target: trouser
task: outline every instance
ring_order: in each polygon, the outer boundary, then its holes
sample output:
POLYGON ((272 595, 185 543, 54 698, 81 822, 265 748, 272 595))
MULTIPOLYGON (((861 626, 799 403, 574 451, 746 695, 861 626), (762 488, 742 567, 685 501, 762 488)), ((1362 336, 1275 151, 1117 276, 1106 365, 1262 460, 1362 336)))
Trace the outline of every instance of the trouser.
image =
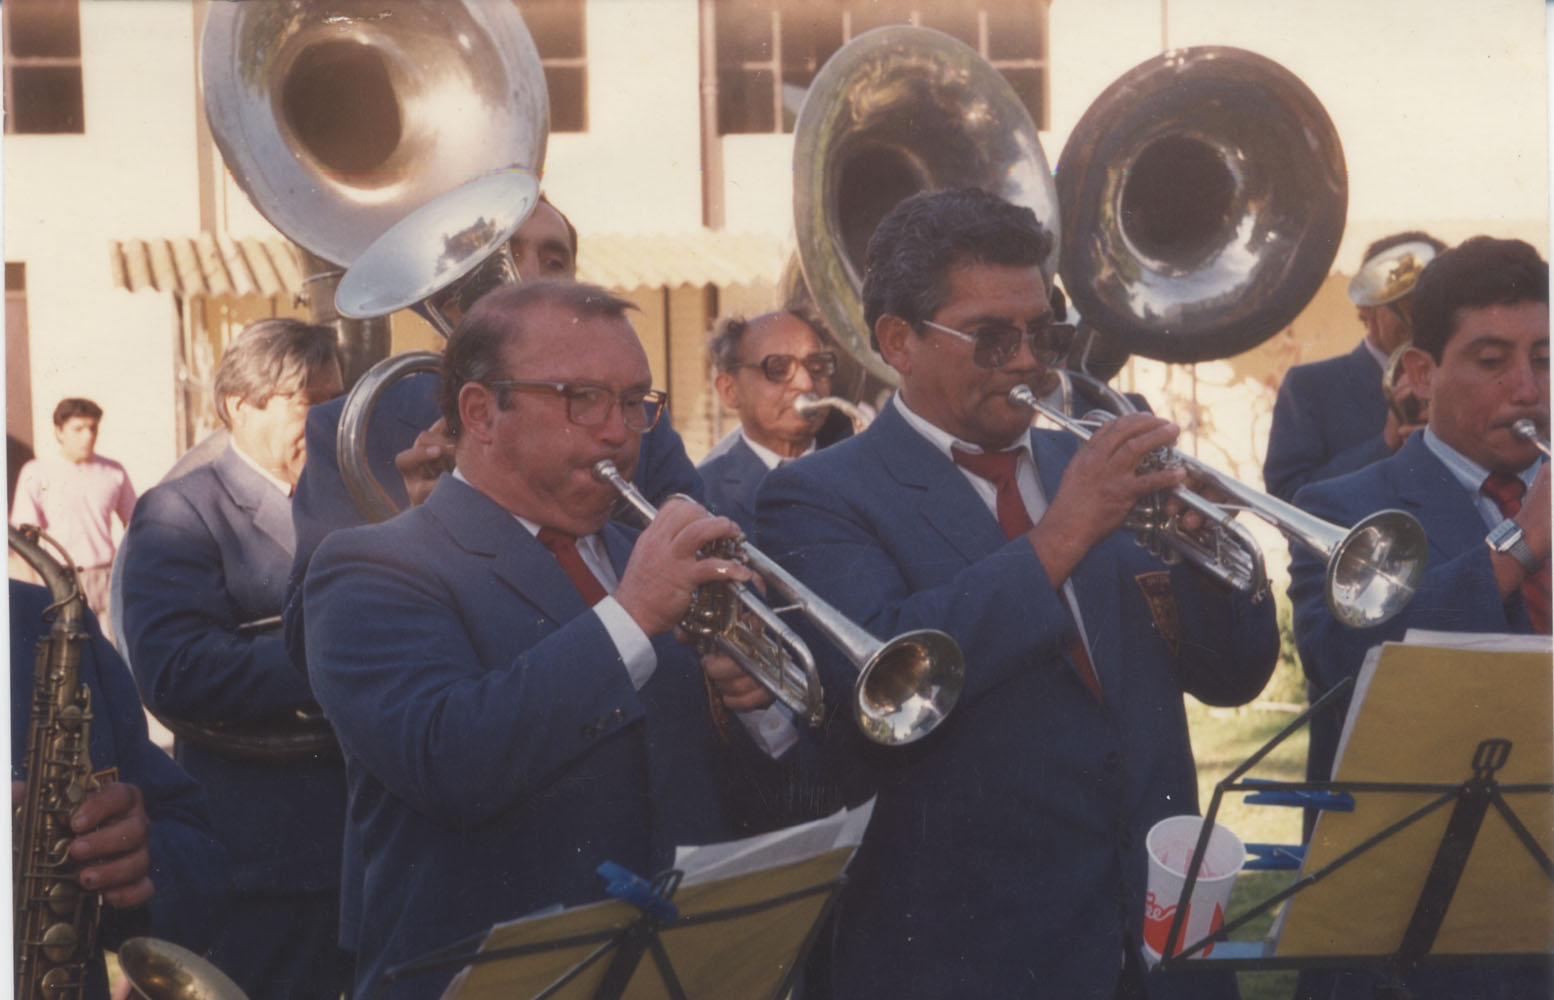
POLYGON ((216 942, 205 956, 241 987, 250 998, 273 998, 277 1000, 332 1000, 349 993, 354 973, 353 956, 338 946, 339 926, 338 891, 266 892, 238 890, 229 893, 228 914, 216 942))

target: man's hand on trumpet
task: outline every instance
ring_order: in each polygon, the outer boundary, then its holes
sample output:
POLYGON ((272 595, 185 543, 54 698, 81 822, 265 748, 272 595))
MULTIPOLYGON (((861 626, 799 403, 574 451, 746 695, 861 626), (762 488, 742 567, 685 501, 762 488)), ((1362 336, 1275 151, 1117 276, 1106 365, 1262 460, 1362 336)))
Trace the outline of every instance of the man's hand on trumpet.
POLYGON ((1070 461, 1046 513, 1028 535, 1052 583, 1059 586, 1090 549, 1121 526, 1130 511, 1150 493, 1169 490, 1185 481, 1185 471, 1177 466, 1139 471, 1151 451, 1174 444, 1180 429, 1169 421, 1148 413, 1132 413, 1103 423, 1070 461))
POLYGON ((739 562, 716 557, 700 558, 700 549, 716 539, 739 536, 739 527, 729 518, 710 516, 702 506, 687 498, 676 497, 666 502, 638 539, 614 595, 617 601, 649 636, 672 630, 683 618, 697 585, 714 582, 747 583, 753 572, 739 562))

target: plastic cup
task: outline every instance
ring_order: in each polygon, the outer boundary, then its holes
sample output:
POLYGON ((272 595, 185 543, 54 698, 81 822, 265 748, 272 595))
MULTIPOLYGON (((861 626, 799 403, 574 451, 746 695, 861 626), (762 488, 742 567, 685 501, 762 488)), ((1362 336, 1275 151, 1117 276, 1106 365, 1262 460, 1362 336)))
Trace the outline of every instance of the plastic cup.
MULTIPOLYGON (((1159 962, 1182 895, 1188 869, 1204 820, 1195 814, 1165 818, 1153 825, 1145 840, 1148 865, 1144 931, 1144 957, 1151 966, 1159 962)), ((1173 953, 1177 953, 1222 926, 1235 880, 1246 857, 1241 839, 1228 828, 1214 824, 1173 953)), ((1213 950, 1212 943, 1193 956, 1208 956, 1213 950)))

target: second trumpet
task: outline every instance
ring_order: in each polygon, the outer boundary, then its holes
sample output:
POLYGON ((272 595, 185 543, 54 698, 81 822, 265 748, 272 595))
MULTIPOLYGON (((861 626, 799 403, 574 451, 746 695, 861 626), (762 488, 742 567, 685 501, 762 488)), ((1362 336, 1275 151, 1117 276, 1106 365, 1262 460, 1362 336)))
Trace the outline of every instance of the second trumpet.
MULTIPOLYGON (((1216 503, 1180 485, 1171 491, 1173 496, 1205 518, 1208 541, 1180 528, 1176 518, 1150 517, 1146 526, 1150 539, 1187 558, 1229 585, 1251 593, 1256 600, 1269 591, 1261 551, 1245 529, 1233 522, 1236 512, 1248 509, 1292 540, 1326 559, 1326 601, 1332 614, 1350 628, 1376 626, 1395 616, 1411 600, 1425 567, 1428 546, 1423 528, 1415 518, 1402 510, 1380 510, 1347 530, 1308 514, 1294 506, 1249 487, 1189 455, 1169 448, 1165 460, 1183 466, 1189 475, 1231 498, 1230 503, 1216 503)), ((1032 409, 1086 440, 1095 423, 1078 419, 1040 399, 1027 385, 1017 385, 1009 394, 1010 401, 1032 409)), ((1082 375, 1059 370, 1059 381, 1082 381, 1109 401, 1133 411, 1126 398, 1082 375)))
MULTIPOLYGON (((860 670, 853 687, 852 714, 864 737, 887 746, 908 744, 924 737, 944 720, 960 694, 964 671, 962 651, 951 637, 937 630, 915 630, 882 642, 831 607, 775 562, 749 544, 740 542, 717 554, 743 562, 763 578, 768 589, 792 603, 778 610, 800 610, 860 670)), ((777 699, 814 726, 823 718, 823 693, 813 657, 806 644, 762 601, 743 585, 715 584, 699 588, 682 626, 694 634, 705 635, 777 699)), ((657 509, 606 459, 593 466, 594 477, 612 486, 648 522, 657 516, 657 509)))

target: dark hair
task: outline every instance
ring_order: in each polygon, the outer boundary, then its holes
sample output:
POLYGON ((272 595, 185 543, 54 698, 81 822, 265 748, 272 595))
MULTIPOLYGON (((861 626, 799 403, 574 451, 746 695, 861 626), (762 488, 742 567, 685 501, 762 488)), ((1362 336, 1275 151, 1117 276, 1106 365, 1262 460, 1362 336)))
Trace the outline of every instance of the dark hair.
POLYGON ((791 306, 768 312, 749 319, 737 314, 730 315, 719 321, 708 345, 709 354, 716 370, 722 373, 732 373, 741 362, 740 352, 746 335, 751 325, 768 318, 785 314, 801 321, 813 332, 822 345, 829 345, 831 341, 828 330, 820 319, 807 309, 791 306))
POLYGON ((332 362, 339 363, 335 332, 331 327, 287 317, 270 317, 250 323, 227 345, 215 376, 213 389, 218 417, 230 428, 231 420, 226 401, 228 396, 235 396, 256 407, 263 407, 273 395, 297 392, 309 384, 315 375, 332 362))
MULTIPOLYGON (((500 375, 504 345, 525 335, 524 313, 546 304, 570 310, 577 318, 624 318, 625 311, 636 308, 635 304, 598 286, 557 279, 544 279, 499 287, 481 298, 462 320, 449 338, 443 357, 439 402, 450 435, 456 438, 463 431, 457 403, 464 384, 488 381, 500 375)), ((498 406, 507 408, 506 393, 498 393, 498 406)))
POLYGON ((77 397, 69 397, 61 400, 56 406, 53 412, 53 423, 56 428, 62 428, 67 421, 75 417, 86 417, 96 421, 101 421, 103 412, 100 406, 90 399, 77 397))
POLYGON ((559 209, 554 203, 549 200, 546 194, 540 193, 539 202, 550 206, 562 219, 568 235, 573 260, 575 265, 578 248, 578 232, 566 214, 559 209))
POLYGON ((951 268, 968 263, 1021 267, 1042 265, 1052 246, 1052 236, 1029 207, 1017 206, 992 194, 971 187, 917 194, 901 202, 885 216, 869 241, 862 291, 864 317, 870 331, 871 346, 878 350, 873 328, 881 315, 897 315, 916 327, 943 307, 944 279, 951 268))
POLYGON ((1526 302, 1547 303, 1549 286, 1548 267, 1533 247, 1521 240, 1476 236, 1434 258, 1423 270, 1413 290, 1413 343, 1441 362, 1446 344, 1455 332, 1461 310, 1526 302))
POLYGON ((1409 242, 1421 242, 1429 244, 1438 256, 1447 249, 1447 244, 1426 232, 1418 230, 1411 230, 1396 233, 1383 237, 1371 243, 1364 252, 1361 263, 1367 262, 1382 252, 1409 242))

